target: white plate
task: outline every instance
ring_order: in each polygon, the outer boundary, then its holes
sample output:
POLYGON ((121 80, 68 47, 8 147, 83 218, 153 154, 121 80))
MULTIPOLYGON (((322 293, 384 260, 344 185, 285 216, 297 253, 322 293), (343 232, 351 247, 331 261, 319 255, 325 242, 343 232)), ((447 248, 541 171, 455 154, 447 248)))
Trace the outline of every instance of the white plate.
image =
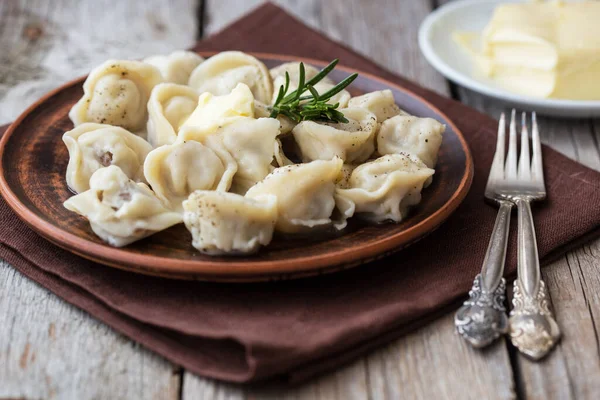
POLYGON ((480 32, 490 20, 494 9, 499 4, 509 2, 517 3, 521 1, 479 0, 459 0, 447 4, 432 12, 422 23, 419 32, 419 45, 422 52, 431 65, 449 79, 463 86, 475 91, 498 99, 513 107, 526 111, 535 111, 539 113, 553 116, 572 117, 600 117, 600 101, 585 101, 537 98, 513 93, 499 87, 495 82, 490 79, 472 74, 473 63, 470 55, 453 40, 452 34, 457 31, 465 31, 480 32))

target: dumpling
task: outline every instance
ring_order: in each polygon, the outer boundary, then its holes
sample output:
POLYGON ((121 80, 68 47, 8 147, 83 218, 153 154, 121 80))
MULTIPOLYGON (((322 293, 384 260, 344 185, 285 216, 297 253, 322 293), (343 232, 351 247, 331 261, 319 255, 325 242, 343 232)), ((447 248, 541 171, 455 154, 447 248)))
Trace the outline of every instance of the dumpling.
POLYGON ((338 178, 335 183, 338 188, 342 188, 345 189, 350 187, 350 178, 352 173, 357 166, 358 165, 350 164, 344 164, 342 167, 341 172, 338 178))
POLYGON ((251 187, 271 172, 277 144, 276 140, 279 133, 279 123, 276 119, 266 118, 236 117, 222 120, 214 133, 188 128, 181 129, 179 136, 181 140, 195 140, 210 147, 219 141, 234 159, 237 164, 237 171, 233 179, 232 191, 242 194, 251 187))
POLYGON ((170 208, 176 211, 182 212, 182 203, 194 190, 220 190, 225 192, 228 188, 227 179, 222 180, 227 168, 213 150, 195 141, 187 141, 159 147, 151 151, 146 158, 144 165, 144 174, 146 179, 159 199, 170 208))
POLYGON ((398 115, 408 115, 397 106, 396 104, 391 90, 387 89, 386 90, 376 91, 359 96, 351 98, 348 103, 348 107, 355 107, 364 108, 371 112, 376 116, 379 123, 381 123, 388 119, 398 115))
POLYGON ((113 165, 119 167, 127 177, 136 181, 143 181, 143 164, 147 155, 152 149, 151 145, 141 138, 122 128, 109 125, 90 123, 84 123, 65 133, 62 138, 69 152, 69 160, 66 173, 66 180, 70 189, 78 193, 88 190, 90 178, 95 171, 101 168, 113 165))
POLYGON ((225 168, 225 170, 217 188, 220 191, 226 191, 230 190, 233 184, 234 178, 238 170, 238 165, 236 161, 225 146, 222 135, 209 135, 203 139, 202 144, 214 151, 214 152, 221 161, 225 168))
MULTIPOLYGON (((225 150, 234 161, 237 166, 237 171, 233 179, 233 190, 237 193, 243 193, 251 186, 266 176, 272 169, 271 164, 274 158, 277 144, 276 139, 280 132, 280 124, 277 119, 269 118, 254 118, 254 101, 252 93, 247 85, 240 83, 227 95, 215 96, 209 93, 204 93, 200 96, 197 108, 184 124, 178 134, 178 140, 193 140, 202 143, 216 151, 225 150)), ((231 162, 224 159, 225 163, 231 162)))
POLYGON ((228 93, 223 95, 214 95, 208 92, 202 93, 198 99, 197 107, 181 127, 184 128, 193 127, 195 131, 200 131, 206 134, 216 131, 225 119, 240 117, 255 117, 254 97, 248 86, 244 83, 240 83, 228 93))
POLYGON ((67 200, 64 204, 66 208, 87 218, 93 231, 102 239, 112 246, 121 247, 182 222, 182 218, 180 214, 167 209, 149 188, 143 183, 135 183, 126 176, 121 169, 115 166, 98 169, 90 178, 90 189, 67 200))
POLYGON ((149 117, 147 125, 148 134, 147 138, 150 144, 155 147, 173 143, 177 138, 177 133, 179 129, 197 107, 199 95, 195 90, 187 86, 170 83, 163 83, 154 87, 147 105, 149 117))
POLYGON ((420 159, 430 168, 434 168, 437 162, 437 158, 442 139, 446 126, 433 119, 399 115, 387 120, 382 123, 377 136, 377 149, 380 154, 412 153, 420 159))
POLYGON ((340 110, 350 122, 346 123, 323 123, 312 121, 303 121, 294 128, 292 132, 297 143, 304 161, 310 161, 319 159, 329 160, 336 156, 340 157, 347 163, 359 163, 368 159, 375 150, 374 138, 377 126, 376 116, 363 108, 348 108, 340 110))
POLYGON ((237 172, 233 179, 233 183, 235 191, 242 194, 269 174, 273 169, 271 164, 274 159, 276 147, 276 139, 279 132, 279 124, 277 120, 269 118, 237 120, 224 126, 219 133, 223 138, 223 142, 226 148, 237 162, 238 168, 237 172))
POLYGON ((273 93, 273 89, 271 77, 268 70, 264 64, 253 56, 237 51, 226 51, 214 55, 194 69, 190 77, 188 85, 202 93, 209 92, 215 95, 222 95, 230 93, 234 87, 239 83, 244 83, 249 87, 256 99, 264 103, 270 103, 273 93))
POLYGON ((190 75, 195 68, 204 61, 204 58, 193 52, 192 51, 175 51, 168 55, 156 55, 145 58, 143 61, 154 66, 159 69, 164 81, 167 82, 183 85, 187 85, 190 75))
POLYGON ((345 221, 356 213, 361 213, 364 218, 376 222, 388 220, 399 222, 405 218, 408 207, 419 203, 421 199, 421 191, 425 182, 434 174, 434 170, 428 168, 425 164, 415 157, 403 154, 390 154, 360 165, 353 170, 345 188, 337 187, 335 193, 335 198, 337 207, 343 216, 342 223, 336 225, 340 230, 346 225, 345 221))
POLYGON ((192 245, 203 253, 214 255, 223 254, 244 254, 256 252, 261 245, 267 245, 271 241, 277 217, 276 197, 267 195, 256 199, 251 199, 237 194, 231 193, 199 190, 194 192, 183 203, 184 212, 183 217, 185 225, 192 235, 192 245))
POLYGON ((248 190, 246 197, 257 199, 265 195, 275 195, 277 199, 278 215, 276 230, 287 233, 303 232, 310 228, 327 226, 331 224, 331 216, 335 206, 334 194, 335 182, 338 178, 343 164, 342 160, 337 157, 327 161, 319 160, 304 164, 290 165, 276 169, 263 180, 248 190))
POLYGON ((147 104, 152 88, 163 81, 160 71, 152 65, 139 61, 109 60, 91 71, 83 86, 84 95, 72 108, 68 114, 75 126, 88 122, 93 122, 118 126, 133 132, 145 129, 148 115, 147 104))
POLYGON ((280 139, 278 137, 275 141, 274 159, 274 163, 273 165, 280 167, 294 164, 294 162, 287 157, 284 152, 283 145, 280 139))
MULTIPOLYGON (((280 124, 280 134, 282 135, 290 133, 296 124, 286 116, 280 114, 276 117, 280 124)), ((255 117, 258 118, 262 117, 266 118, 270 117, 271 111, 266 104, 260 102, 255 100, 255 104, 254 111, 255 117)))

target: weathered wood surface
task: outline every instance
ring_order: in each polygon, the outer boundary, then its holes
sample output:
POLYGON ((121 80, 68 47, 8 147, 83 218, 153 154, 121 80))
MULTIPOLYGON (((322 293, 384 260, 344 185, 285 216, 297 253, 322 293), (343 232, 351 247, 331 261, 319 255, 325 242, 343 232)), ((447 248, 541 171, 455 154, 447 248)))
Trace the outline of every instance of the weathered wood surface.
MULTIPOLYGON (((564 336, 556 352, 543 363, 533 363, 516 354, 504 340, 483 353, 470 349, 454 333, 451 314, 345 367, 300 386, 283 391, 278 388, 246 388, 205 379, 183 371, 104 326, 21 276, 3 262, 0 266, 0 398, 125 398, 241 399, 249 398, 332 399, 462 398, 600 399, 600 345, 598 338, 600 315, 600 240, 572 252, 543 271, 564 336)), ((45 92, 110 57, 140 57, 190 45, 199 30, 211 34, 259 4, 263 0, 205 0, 201 14, 195 0, 122 2, 61 0, 9 0, 0 3, 0 123, 7 122, 45 92), (202 27, 195 18, 203 14, 202 27)), ((419 23, 431 9, 431 1, 380 0, 375 7, 367 0, 279 0, 275 1, 309 25, 371 57, 379 63, 447 96, 450 85, 425 62, 417 49, 416 34, 419 23)), ((544 142, 591 167, 600 170, 600 126, 596 120, 569 121, 541 119, 544 142)), ((502 107, 493 101, 459 88, 454 91, 462 101, 497 116, 502 107)))
POLYGON ((91 1, 69 0, 0 0, 0 84, 0 125, 15 119, 30 104, 47 92, 65 82, 87 73, 92 68, 110 58, 127 58, 132 59, 171 51, 175 49, 190 47, 196 39, 198 30, 197 11, 198 3, 194 0, 163 1, 159 0, 127 1, 97 0, 91 1))
MULTIPOLYGON (((170 363, 126 338, 38 286, 2 262, 0 266, 0 398, 53 399, 176 399, 179 395, 181 371, 170 363)), ((76 0, 8 0, 0 2, 0 123, 9 122, 44 93, 85 72, 110 57, 136 58, 192 45, 197 35, 196 4, 195 0, 114 2, 107 0, 82 1, 76 0)))
POLYGON ((39 399, 69 398, 78 399, 177 399, 180 380, 180 371, 162 358, 143 348, 50 293, 45 289, 34 284, 2 261, 0 267, 0 399, 10 398, 39 399))

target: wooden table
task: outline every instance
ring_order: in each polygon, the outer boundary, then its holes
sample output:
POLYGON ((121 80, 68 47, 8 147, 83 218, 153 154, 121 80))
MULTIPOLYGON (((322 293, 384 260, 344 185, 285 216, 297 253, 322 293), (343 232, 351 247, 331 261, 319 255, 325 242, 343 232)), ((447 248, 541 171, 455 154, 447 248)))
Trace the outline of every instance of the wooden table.
MULTIPOLYGON (((542 271, 565 339, 545 362, 532 363, 521 356, 503 339, 484 352, 472 350, 455 334, 451 314, 343 368, 292 390, 251 389, 201 378, 179 368, 114 331, 35 284, 3 262, 0 268, 0 399, 214 399, 271 398, 316 399, 508 399, 600 399, 600 240, 575 250, 542 271)), ((263 0, 145 0, 127 1, 93 0, 5 0, 0 1, 0 124, 14 119, 24 108, 46 92, 77 75, 82 75, 109 57, 138 57, 189 47, 197 38, 212 34, 258 4, 263 0)), ((277 0, 280 5, 311 26, 369 56, 382 65, 443 94, 453 97, 497 117, 503 106, 451 84, 429 66, 418 51, 416 37, 419 23, 435 7, 436 0, 277 0)), ((600 124, 596 119, 564 120, 543 118, 541 124, 544 142, 586 165, 600 170, 600 124)))

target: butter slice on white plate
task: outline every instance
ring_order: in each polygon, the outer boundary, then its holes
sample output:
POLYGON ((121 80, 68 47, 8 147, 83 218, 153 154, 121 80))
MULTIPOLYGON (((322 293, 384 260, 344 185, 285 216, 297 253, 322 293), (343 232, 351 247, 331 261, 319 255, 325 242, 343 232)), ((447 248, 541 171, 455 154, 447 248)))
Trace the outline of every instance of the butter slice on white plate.
POLYGON ((490 22, 482 34, 481 65, 487 74, 509 90, 531 96, 579 100, 600 100, 600 2, 566 3, 553 1, 553 2, 499 5, 496 9, 490 22))
POLYGON ((564 6, 557 2, 533 3, 522 1, 476 0, 454 1, 439 8, 427 17, 422 24, 419 33, 419 44, 427 60, 440 72, 450 79, 468 88, 504 101, 523 110, 534 110, 548 115, 574 117, 600 116, 600 2, 583 2, 564 6))

